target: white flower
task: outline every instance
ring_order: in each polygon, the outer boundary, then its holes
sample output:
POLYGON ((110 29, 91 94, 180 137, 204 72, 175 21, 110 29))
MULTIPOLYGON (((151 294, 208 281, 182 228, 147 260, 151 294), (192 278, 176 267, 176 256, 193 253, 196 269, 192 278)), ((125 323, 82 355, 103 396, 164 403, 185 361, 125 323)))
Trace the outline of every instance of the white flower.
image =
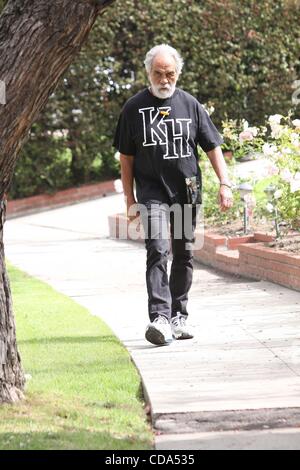
POLYGON ((272 130, 271 134, 272 138, 279 139, 283 134, 285 129, 284 126, 283 126, 279 124, 271 124, 271 130, 272 130))
POLYGON ((293 193, 299 190, 300 190, 300 173, 298 170, 294 176, 294 177, 290 182, 290 191, 293 193))
POLYGON ((273 205, 271 203, 267 203, 266 208, 268 212, 272 213, 274 209, 273 205))
POLYGON ((299 135, 297 133, 293 132, 292 132, 290 136, 291 137, 291 141, 292 145, 297 146, 295 147, 299 146, 299 135))
POLYGON ((282 190, 278 189, 280 190, 276 190, 274 194, 274 197, 275 199, 279 199, 282 195, 283 191, 282 193, 282 190))
POLYGON ((285 181, 290 183, 293 179, 293 176, 290 170, 286 168, 284 169, 280 172, 280 174, 281 178, 285 181))
POLYGON ((243 120, 243 129, 244 131, 248 129, 249 125, 248 121, 247 120, 243 120))
POLYGON ((114 186, 115 190, 117 193, 121 193, 123 192, 123 188, 122 181, 119 179, 118 179, 114 181, 114 186))
POLYGON ((253 127, 249 127, 249 124, 247 120, 243 120, 243 131, 246 131, 250 132, 253 136, 256 136, 258 133, 258 128, 254 126, 253 127))
POLYGON ((292 121, 292 123, 296 128, 300 128, 300 119, 296 119, 292 121))
POLYGON ((300 179, 295 179, 290 182, 290 189, 291 193, 293 193, 299 190, 300 190, 300 179))
POLYGON ((277 151, 277 147, 275 145, 271 145, 267 143, 265 143, 262 148, 263 152, 263 154, 267 157, 271 156, 277 151))
POLYGON ((258 132, 258 128, 254 126, 252 127, 248 127, 248 129, 246 129, 254 135, 252 136, 257 136, 258 132))
POLYGON ((276 115, 270 115, 268 120, 271 125, 276 124, 280 124, 280 122, 283 117, 283 116, 279 114, 274 114, 276 115))

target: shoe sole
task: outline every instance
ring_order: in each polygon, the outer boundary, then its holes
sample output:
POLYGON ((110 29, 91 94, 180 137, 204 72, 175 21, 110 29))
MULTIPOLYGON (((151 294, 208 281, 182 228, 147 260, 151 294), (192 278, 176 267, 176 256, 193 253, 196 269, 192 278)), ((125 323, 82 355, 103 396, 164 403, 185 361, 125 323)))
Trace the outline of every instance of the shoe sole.
POLYGON ((172 338, 166 340, 164 335, 154 327, 150 326, 146 331, 145 336, 147 340, 148 341, 153 344, 158 345, 167 345, 171 344, 172 340, 172 338))
POLYGON ((193 339, 192 338, 195 336, 187 334, 182 333, 184 334, 177 334, 177 335, 173 333, 173 338, 177 340, 193 339))

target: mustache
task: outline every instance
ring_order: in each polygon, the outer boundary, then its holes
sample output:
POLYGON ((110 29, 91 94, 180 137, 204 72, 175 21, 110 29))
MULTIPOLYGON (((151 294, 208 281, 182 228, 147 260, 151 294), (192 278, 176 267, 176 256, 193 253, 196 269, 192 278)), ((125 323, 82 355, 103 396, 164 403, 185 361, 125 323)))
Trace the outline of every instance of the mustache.
POLYGON ((163 99, 170 96, 174 92, 176 84, 169 84, 169 83, 162 85, 156 85, 150 80, 151 87, 153 91, 154 95, 158 96, 158 97, 163 99))

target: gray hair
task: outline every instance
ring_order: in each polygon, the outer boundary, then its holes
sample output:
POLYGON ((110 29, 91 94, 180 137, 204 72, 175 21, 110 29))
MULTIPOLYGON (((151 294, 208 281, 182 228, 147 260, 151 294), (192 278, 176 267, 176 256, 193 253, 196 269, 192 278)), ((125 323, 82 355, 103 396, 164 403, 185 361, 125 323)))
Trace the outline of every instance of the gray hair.
POLYGON ((148 74, 150 73, 155 56, 160 53, 166 53, 170 55, 175 61, 177 74, 180 75, 183 65, 183 60, 181 56, 176 49, 172 47, 167 44, 161 44, 154 47, 147 52, 144 62, 145 67, 148 74))

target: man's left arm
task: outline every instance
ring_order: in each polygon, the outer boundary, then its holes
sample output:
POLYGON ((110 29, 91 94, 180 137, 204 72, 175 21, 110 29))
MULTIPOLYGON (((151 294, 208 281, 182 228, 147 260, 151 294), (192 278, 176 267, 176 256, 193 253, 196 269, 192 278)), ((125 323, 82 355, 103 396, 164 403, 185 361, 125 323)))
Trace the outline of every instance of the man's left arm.
POLYGON ((221 210, 224 211, 233 206, 233 197, 231 189, 231 183, 228 176, 227 166, 220 146, 218 146, 211 150, 206 152, 216 174, 219 179, 220 183, 219 196, 218 194, 221 210))

